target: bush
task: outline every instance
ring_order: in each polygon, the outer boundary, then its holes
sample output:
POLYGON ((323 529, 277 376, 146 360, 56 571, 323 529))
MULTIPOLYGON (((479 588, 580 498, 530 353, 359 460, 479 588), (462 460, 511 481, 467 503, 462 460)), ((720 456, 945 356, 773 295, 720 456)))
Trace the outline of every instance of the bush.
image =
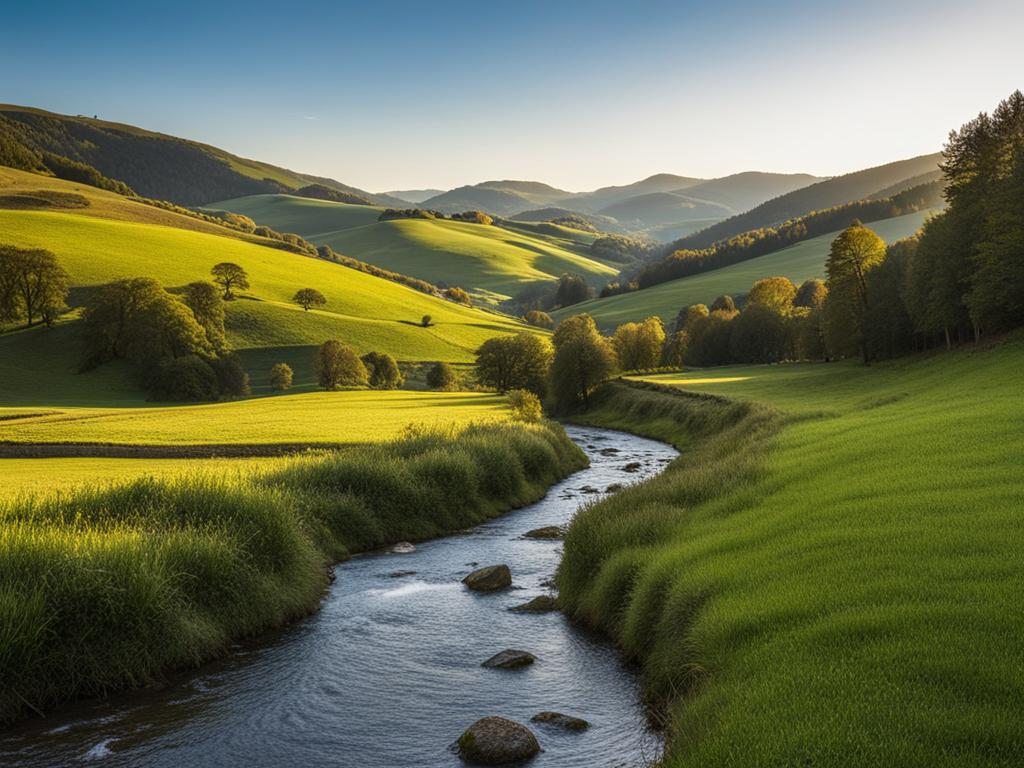
POLYGON ((515 418, 520 421, 531 422, 539 422, 543 416, 541 401, 535 393, 524 389, 514 389, 509 392, 507 397, 515 418))
POLYGON ((285 391, 292 387, 293 379, 293 371, 291 367, 285 363, 277 363, 271 368, 270 375, 270 383, 272 388, 277 391, 285 391))
POLYGON ((444 298, 459 304, 467 305, 471 305, 471 297, 465 290, 457 286, 453 286, 444 290, 443 294, 444 298))
POLYGON ((540 310, 530 310, 523 318, 525 322, 532 326, 551 330, 554 326, 554 321, 548 313, 540 310))
POLYGON ((217 374, 208 362, 198 355, 188 355, 164 361, 146 374, 145 381, 153 399, 168 401, 211 401, 219 398, 219 386, 217 374))
POLYGON ((436 362, 427 373, 426 380, 428 387, 435 390, 451 390, 456 387, 457 377, 454 370, 448 363, 442 362, 436 362))
POLYGON ((432 315, 424 315, 421 319, 421 327, 429 327, 432 322, 432 315))
POLYGON ((251 393, 249 374, 245 370, 238 355, 231 352, 226 352, 217 357, 210 360, 209 364, 217 378, 219 394, 223 396, 245 396, 251 393))

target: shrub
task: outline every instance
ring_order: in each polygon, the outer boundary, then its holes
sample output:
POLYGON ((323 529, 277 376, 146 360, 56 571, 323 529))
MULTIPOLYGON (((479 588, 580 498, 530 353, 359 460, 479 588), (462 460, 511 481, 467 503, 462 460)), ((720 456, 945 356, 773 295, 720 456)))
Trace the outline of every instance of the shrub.
POLYGON ((444 290, 443 295, 445 298, 456 303, 467 305, 471 305, 471 297, 465 290, 459 287, 454 286, 444 290))
POLYGON ((518 420, 528 422, 536 422, 541 420, 543 416, 541 401, 535 393, 524 389, 515 389, 508 392, 507 397, 514 416, 518 420))
POLYGON ((435 390, 451 390, 455 388, 457 380, 455 372, 449 364, 444 362, 436 362, 427 373, 426 380, 428 387, 435 390))
POLYGON ((169 401, 208 401, 217 400, 219 393, 218 375, 208 362, 198 355, 187 355, 164 361, 146 374, 145 381, 153 399, 169 401))
POLYGON ((245 396, 251 393, 250 379, 237 354, 230 352, 226 352, 217 357, 210 360, 209 364, 216 376, 220 395, 231 396, 245 396))
POLYGON ((526 323, 535 327, 550 329, 554 327, 554 322, 549 314, 541 310, 530 310, 523 318, 526 323))
POLYGON ((275 364, 271 369, 270 374, 270 383, 272 388, 277 391, 285 391, 292 387, 293 379, 293 369, 284 362, 275 364))
POLYGON ((421 319, 421 323, 422 327, 428 327, 432 324, 432 319, 431 315, 424 315, 421 319))

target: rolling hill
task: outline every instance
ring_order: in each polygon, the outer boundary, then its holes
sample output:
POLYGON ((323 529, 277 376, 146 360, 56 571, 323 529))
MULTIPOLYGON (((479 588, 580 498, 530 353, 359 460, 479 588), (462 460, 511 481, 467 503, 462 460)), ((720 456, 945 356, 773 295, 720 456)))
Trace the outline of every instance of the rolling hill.
MULTIPOLYGON (((721 294, 742 294, 747 292, 754 281, 763 277, 778 275, 785 276, 797 283, 812 277, 824 278, 824 265, 831 243, 839 232, 833 232, 741 263, 693 276, 675 280, 642 290, 601 299, 590 300, 552 313, 556 320, 584 312, 590 314, 601 328, 610 329, 624 322, 636 321, 652 315, 660 316, 666 324, 672 323, 681 308, 694 303, 708 303, 721 294)), ((872 223, 868 225, 889 243, 913 235, 932 211, 923 211, 872 223)))
POLYGON ((547 206, 555 201, 570 197, 571 193, 557 189, 541 182, 509 180, 488 181, 473 185, 463 186, 426 199, 420 203, 421 207, 446 213, 452 213, 470 210, 481 210, 499 216, 510 216, 528 209, 547 206))
MULTIPOLYGON (((0 105, 0 141, 19 150, 19 156, 35 157, 34 165, 46 165, 41 156, 50 153, 92 166, 105 176, 125 183, 142 196, 193 206, 216 200, 253 194, 293 190, 315 183, 387 205, 394 202, 327 178, 306 175, 258 161, 242 158, 216 147, 131 126, 82 116, 68 116, 22 106, 0 105)), ((29 170, 25 163, 16 167, 29 170)), ((10 158, 0 163, 12 164, 10 158)))
POLYGON ((617 273, 618 267, 590 258, 585 250, 594 235, 551 225, 531 227, 525 223, 504 226, 431 219, 397 219, 377 221, 381 209, 302 199, 284 195, 263 195, 214 203, 213 207, 245 214, 276 229, 298 233, 310 241, 331 246, 335 251, 381 267, 442 285, 463 287, 482 302, 496 303, 512 296, 528 284, 556 279, 565 272, 578 272, 597 286, 617 273))
POLYGON ((388 197, 414 204, 418 204, 428 199, 438 195, 443 194, 445 190, 439 189, 417 189, 415 190, 395 190, 382 193, 388 197))
POLYGON ((754 208, 673 243, 669 249, 689 248, 696 249, 706 247, 716 241, 758 228, 775 225, 810 212, 877 195, 885 189, 905 189, 916 184, 913 178, 934 173, 942 156, 937 153, 899 161, 825 180, 772 199, 754 208))
MULTIPOLYGON (((21 247, 42 247, 54 252, 71 275, 70 306, 80 306, 92 286, 123 276, 152 276, 171 289, 195 280, 209 279, 209 269, 220 260, 238 263, 248 271, 252 288, 243 297, 226 305, 229 342, 247 359, 256 388, 265 385, 269 366, 281 360, 294 366, 298 384, 310 380, 312 347, 329 338, 341 338, 361 352, 384 350, 401 360, 470 361, 474 349, 484 340, 497 334, 513 332, 525 327, 510 318, 448 302, 353 269, 268 246, 267 241, 153 207, 108 192, 0 168, 3 196, 19 189, 35 189, 42 183, 84 196, 91 204, 77 211, 0 209, 1 242, 21 247), (295 290, 314 285, 329 301, 322 310, 304 312, 290 301, 295 290), (431 315, 434 324, 425 329, 418 324, 423 315, 431 315)), ((77 324, 74 313, 51 332, 40 328, 0 335, 0 404, 43 403, 82 398, 139 400, 143 397, 124 369, 115 364, 70 379, 78 363, 77 324)))

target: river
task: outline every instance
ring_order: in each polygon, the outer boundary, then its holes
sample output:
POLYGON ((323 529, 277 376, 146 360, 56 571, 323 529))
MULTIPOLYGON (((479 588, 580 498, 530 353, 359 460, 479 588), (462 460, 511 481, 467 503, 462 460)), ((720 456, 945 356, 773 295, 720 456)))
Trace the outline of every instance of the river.
POLYGON ((531 726, 544 750, 530 766, 643 767, 660 754, 661 738, 647 726, 636 674, 607 642, 572 625, 560 613, 526 614, 507 610, 547 591, 561 555, 562 542, 522 538, 530 528, 567 524, 581 503, 602 497, 609 485, 634 483, 658 473, 678 454, 665 444, 610 430, 569 426, 569 434, 587 453, 592 465, 553 486, 543 500, 459 534, 419 544, 413 554, 363 554, 335 567, 336 578, 316 615, 252 644, 235 646, 231 655, 154 689, 121 694, 22 722, 0 734, 0 765, 43 767, 89 765, 157 768, 240 767, 448 768, 462 764, 449 745, 477 718, 498 714, 531 726), (513 573, 513 589, 491 594, 472 593, 459 582, 474 566, 507 563, 513 573), (538 657, 533 666, 512 671, 481 668, 481 662, 504 648, 525 649, 538 657), (590 720, 591 728, 578 734, 528 721, 541 710, 555 710, 590 720))

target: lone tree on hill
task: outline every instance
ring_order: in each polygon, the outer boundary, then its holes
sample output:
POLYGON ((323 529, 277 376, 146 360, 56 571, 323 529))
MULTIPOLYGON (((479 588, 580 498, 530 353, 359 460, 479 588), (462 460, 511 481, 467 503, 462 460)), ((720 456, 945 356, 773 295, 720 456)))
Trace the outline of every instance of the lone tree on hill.
POLYGON ((318 290, 311 288, 303 288, 295 293, 293 300, 307 311, 312 307, 321 307, 326 305, 327 301, 325 297, 318 290))
POLYGON ((224 289, 224 300, 230 300, 234 298, 233 289, 244 290, 250 288, 246 271, 239 265, 229 262, 223 262, 215 265, 211 271, 215 282, 224 289))
POLYGON ((25 249, 9 246, 0 246, 0 320, 16 321, 24 319, 27 327, 33 325, 38 317, 51 326, 65 306, 68 291, 69 277, 53 253, 40 249, 25 249))
POLYGON ((432 324, 432 319, 431 315, 424 315, 421 319, 421 323, 422 327, 428 327, 432 324))
POLYGON ((824 306, 826 337, 830 348, 841 356, 859 348, 866 366, 870 362, 870 356, 866 323, 868 308, 867 274, 884 261, 886 253, 886 243, 874 232, 856 221, 833 241, 826 264, 827 282, 827 295, 824 306))
POLYGON ((271 387, 277 391, 284 391, 290 388, 293 382, 293 371, 291 367, 285 363, 277 363, 271 368, 270 375, 270 379, 271 387))
POLYGON ((319 347, 314 358, 314 366, 320 386, 329 391, 344 386, 366 386, 368 382, 368 374, 365 366, 353 348, 337 340, 327 340, 319 347))
POLYGON ((551 391, 560 406, 570 408, 582 403, 584 407, 588 406, 590 393, 615 370, 615 354, 609 341, 600 334, 593 319, 587 314, 572 316, 561 322, 554 332, 552 339, 555 351, 549 374, 551 391))

